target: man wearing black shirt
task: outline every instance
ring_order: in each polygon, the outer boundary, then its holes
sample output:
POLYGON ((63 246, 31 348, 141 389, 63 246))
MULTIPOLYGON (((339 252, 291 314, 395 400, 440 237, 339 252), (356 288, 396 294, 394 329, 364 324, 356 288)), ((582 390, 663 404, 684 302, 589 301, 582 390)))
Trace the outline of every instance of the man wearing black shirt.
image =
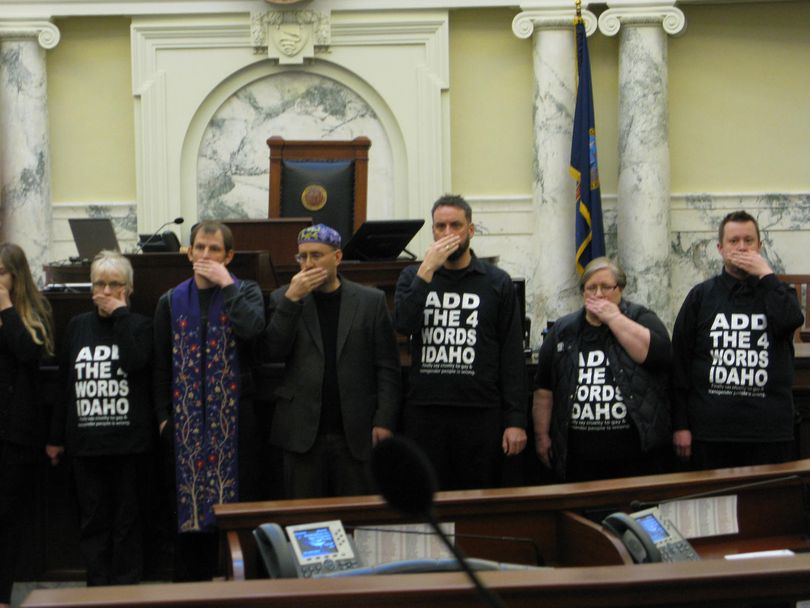
POLYGON ((694 287, 687 296, 678 315, 673 332, 673 442, 677 455, 700 469, 783 462, 793 457, 793 333, 804 321, 794 290, 779 281, 760 251, 762 246, 757 220, 744 211, 729 213, 720 224, 718 250, 724 261, 722 273, 694 287))
POLYGON ((299 232, 297 260, 301 269, 289 283, 271 293, 267 327, 263 337, 263 353, 269 360, 285 362, 284 380, 275 393, 277 398, 271 429, 271 443, 282 448, 285 489, 288 498, 303 498, 369 494, 370 488, 365 469, 373 445, 392 434, 399 410, 400 390, 399 358, 394 334, 383 292, 342 279, 337 273, 342 257, 340 234, 330 227, 318 223, 299 232))
POLYGON ((469 247, 474 233, 471 209, 462 196, 446 195, 437 200, 432 209, 433 242, 426 252, 423 263, 405 268, 399 278, 396 290, 396 328, 411 338, 411 365, 404 417, 404 431, 426 451, 437 473, 441 490, 498 486, 501 454, 518 455, 526 446, 527 398, 521 324, 514 287, 507 273, 478 259, 469 247))

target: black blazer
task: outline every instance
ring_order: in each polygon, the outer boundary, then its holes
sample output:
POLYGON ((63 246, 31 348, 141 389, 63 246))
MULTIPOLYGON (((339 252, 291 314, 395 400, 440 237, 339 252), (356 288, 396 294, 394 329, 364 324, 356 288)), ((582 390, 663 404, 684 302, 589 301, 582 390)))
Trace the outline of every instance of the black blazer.
MULTIPOLYGON (((354 457, 364 461, 370 457, 372 427, 378 426, 393 430, 397 420, 401 391, 401 378, 396 340, 383 292, 341 278, 342 290, 337 335, 337 368, 342 417, 346 440, 354 457)), ((269 321, 262 340, 263 355, 271 361, 284 362, 286 366, 283 382, 275 392, 276 402, 270 437, 271 443, 286 450, 299 453, 307 452, 315 443, 320 418, 321 396, 324 368, 324 351, 316 305, 312 294, 295 303, 285 297, 286 285, 271 293, 268 314, 269 321)))

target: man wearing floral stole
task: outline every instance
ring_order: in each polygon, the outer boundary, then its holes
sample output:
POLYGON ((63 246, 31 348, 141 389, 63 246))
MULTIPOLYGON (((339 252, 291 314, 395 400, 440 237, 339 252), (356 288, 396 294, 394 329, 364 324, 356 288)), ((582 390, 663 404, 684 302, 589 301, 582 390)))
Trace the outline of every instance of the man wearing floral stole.
POLYGON ((248 500, 252 491, 251 470, 256 471, 255 415, 253 409, 252 340, 262 332, 264 325, 262 293, 255 282, 237 278, 226 269, 234 255, 233 238, 229 227, 210 219, 193 227, 188 257, 193 266, 193 276, 167 292, 159 299, 155 315, 154 398, 161 438, 174 481, 173 503, 176 508, 175 580, 210 580, 216 572, 217 540, 214 530, 213 505, 248 500))

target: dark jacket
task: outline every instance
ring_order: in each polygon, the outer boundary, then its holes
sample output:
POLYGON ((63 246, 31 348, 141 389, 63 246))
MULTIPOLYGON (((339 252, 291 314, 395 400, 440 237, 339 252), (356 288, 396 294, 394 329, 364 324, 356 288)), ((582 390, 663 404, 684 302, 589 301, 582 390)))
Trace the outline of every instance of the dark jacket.
POLYGON ((22 445, 42 448, 45 444, 48 428, 48 413, 41 396, 40 361, 44 350, 42 346, 35 343, 16 311, 13 307, 0 312, 2 323, 0 327, 0 383, 0 440, 22 445))
MULTIPOLYGON (((650 329, 651 335, 650 349, 645 364, 638 364, 631 358, 610 332, 606 352, 614 382, 621 391, 633 422, 639 434, 642 451, 646 452, 670 441, 670 409, 668 369, 672 358, 670 339, 663 324, 653 312, 640 305, 623 300, 619 304, 620 311, 630 319, 650 329)), ((542 350, 551 349, 551 391, 554 398, 550 431, 555 471, 561 479, 565 478, 567 451, 568 429, 576 391, 581 334, 586 322, 584 308, 563 317, 555 323, 543 343, 542 350)))
MULTIPOLYGON (((250 399, 254 396, 255 388, 253 375, 255 364, 253 353, 254 345, 253 340, 264 330, 264 304, 261 290, 256 282, 249 280, 240 280, 238 287, 234 284, 223 289, 225 311, 228 313, 237 341, 240 369, 240 400, 250 399)), ((153 400, 158 423, 172 419, 172 391, 173 379, 172 356, 172 325, 170 299, 171 289, 160 297, 156 308, 154 320, 154 334, 155 356, 153 376, 153 400)), ((240 424, 256 425, 251 413, 248 420, 243 419, 249 408, 242 408, 240 412, 240 424)))
MULTIPOLYGON (((383 292, 342 279, 340 312, 338 321, 336 362, 342 422, 346 440, 353 456, 359 460, 368 460, 371 453, 371 433, 374 426, 395 430, 400 403, 401 377, 397 344, 383 292)), ((324 347, 316 303, 312 294, 295 303, 285 297, 287 285, 271 293, 268 327, 263 337, 262 349, 268 360, 286 363, 283 384, 274 392, 277 399, 270 437, 271 443, 289 451, 300 453, 308 451, 316 441, 321 413, 323 380, 325 367, 324 347)))

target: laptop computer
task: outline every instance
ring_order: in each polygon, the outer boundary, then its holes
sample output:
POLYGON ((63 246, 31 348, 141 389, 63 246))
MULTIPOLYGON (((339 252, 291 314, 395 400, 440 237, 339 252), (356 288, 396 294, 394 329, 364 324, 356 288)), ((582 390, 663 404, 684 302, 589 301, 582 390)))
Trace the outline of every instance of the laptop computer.
POLYGON ((424 223, 424 219, 409 219, 407 220, 373 220, 367 221, 362 224, 343 248, 343 259, 348 260, 375 261, 396 260, 424 223))
POLYGON ((100 250, 111 250, 120 251, 119 245, 110 218, 71 218, 68 220, 79 257, 84 260, 92 260, 100 250))

